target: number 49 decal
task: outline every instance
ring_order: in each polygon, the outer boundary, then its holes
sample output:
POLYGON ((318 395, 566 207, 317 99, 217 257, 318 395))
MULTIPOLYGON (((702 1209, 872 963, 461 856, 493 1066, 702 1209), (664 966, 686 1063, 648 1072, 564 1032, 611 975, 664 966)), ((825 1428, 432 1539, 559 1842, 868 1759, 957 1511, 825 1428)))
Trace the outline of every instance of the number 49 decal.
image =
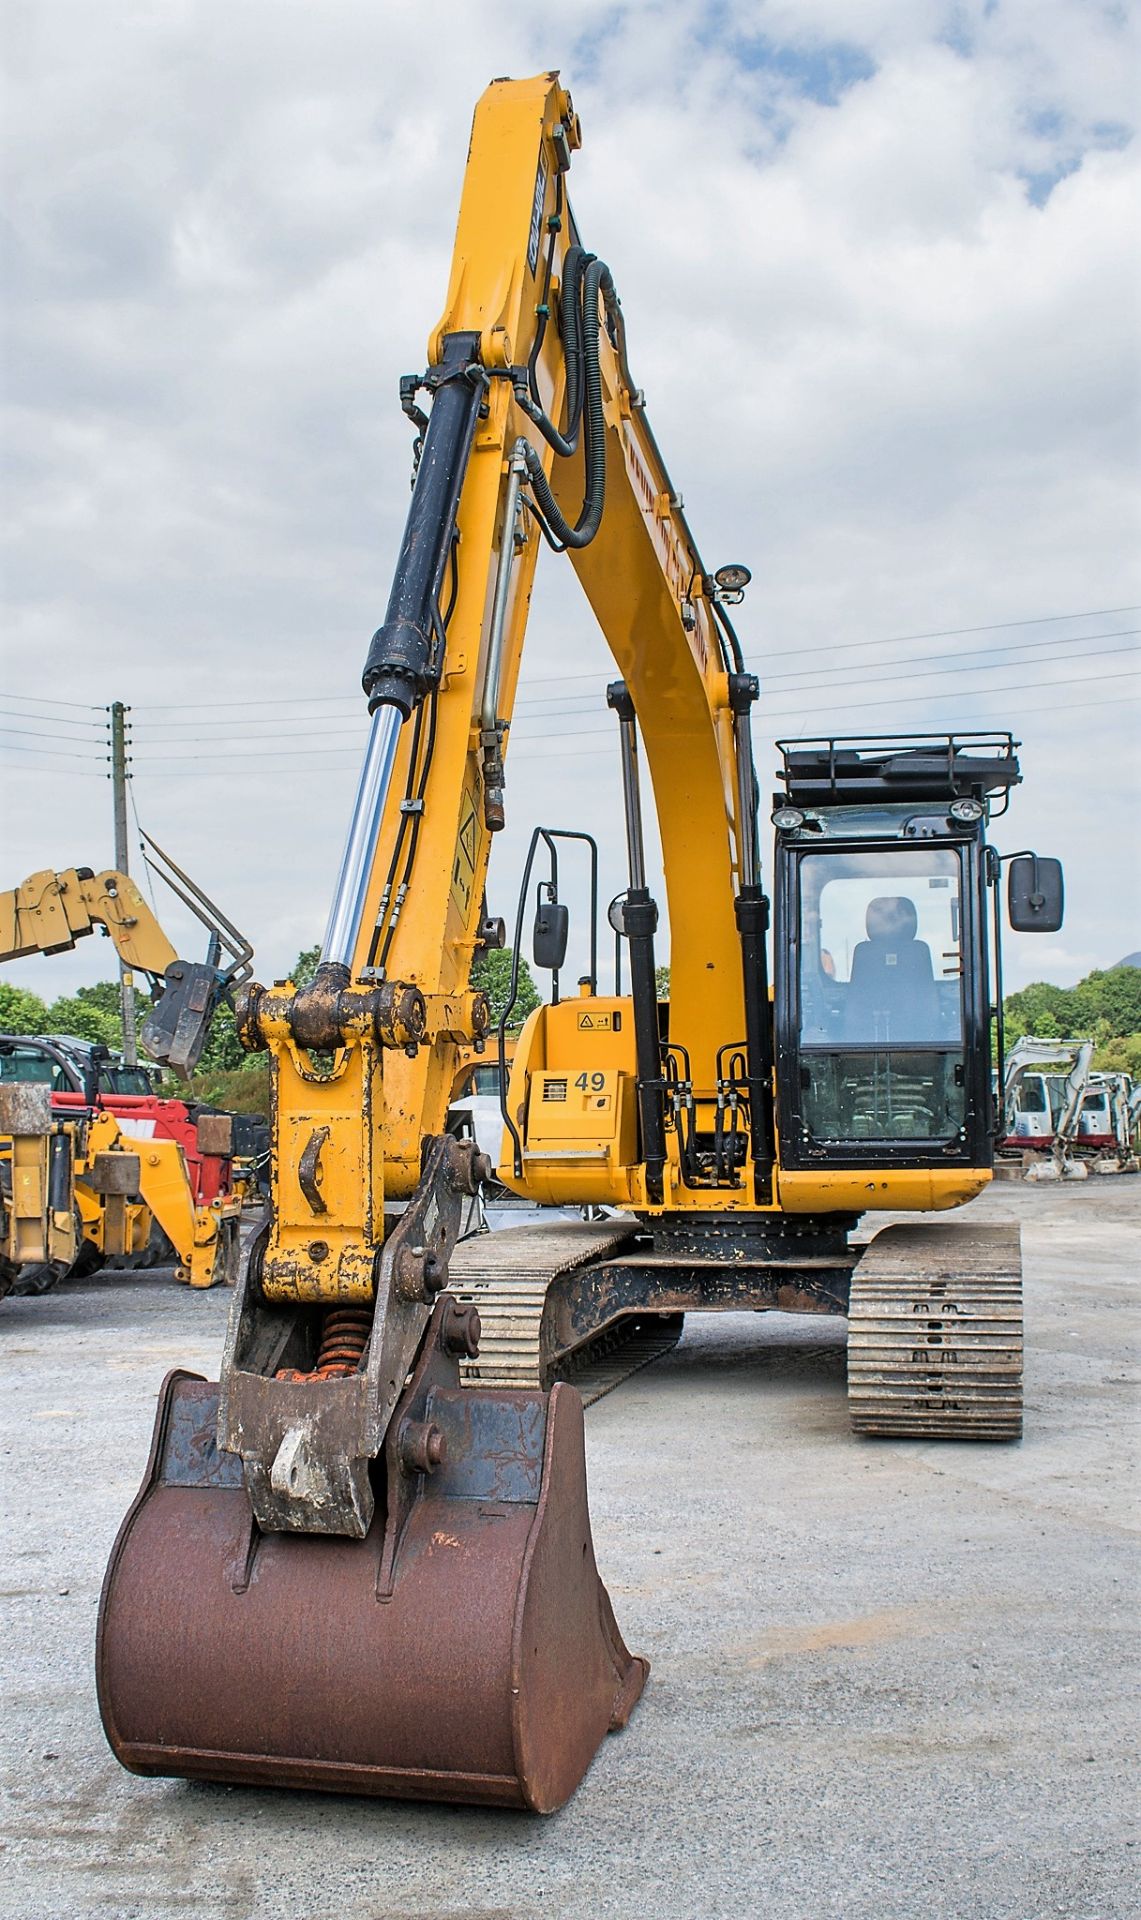
POLYGON ((605 1075, 598 1071, 589 1074, 585 1072, 579 1074, 575 1079, 574 1084, 577 1089, 584 1091, 601 1092, 605 1084, 605 1075))

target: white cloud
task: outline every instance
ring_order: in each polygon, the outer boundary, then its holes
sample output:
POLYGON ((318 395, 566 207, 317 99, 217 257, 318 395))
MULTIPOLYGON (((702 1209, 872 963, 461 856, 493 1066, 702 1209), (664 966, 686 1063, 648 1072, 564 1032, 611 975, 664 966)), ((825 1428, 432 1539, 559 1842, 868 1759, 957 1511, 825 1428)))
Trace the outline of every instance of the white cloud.
MULTIPOLYGON (((755 568, 742 634, 773 678, 756 730, 768 790, 771 736, 785 729, 1010 720, 1027 744, 1006 846, 1035 842, 1067 859, 1070 919, 1064 946, 1039 961, 1066 972, 1137 947, 1137 899, 1124 874, 1136 775, 1136 705, 1125 705, 1128 636, 1035 650, 1036 642, 1141 626, 1127 615, 887 648, 850 643, 1139 601, 1135 486, 1137 289, 1128 237, 1137 202, 1136 150, 1123 144, 1133 60, 1119 13, 1058 0, 983 5, 793 3, 580 5, 569 42, 563 9, 504 0, 474 49, 449 6, 251 0, 225 10, 196 0, 158 9, 59 1, 15 10, 8 180, 13 295, 9 360, 5 682, 17 694, 135 706, 136 795, 143 820, 251 932, 270 976, 319 932, 354 778, 353 725, 331 759, 251 758, 274 734, 257 723, 336 693, 352 700, 406 509, 409 433, 396 405, 396 376, 419 365, 443 296, 473 97, 484 76, 563 65, 585 125, 571 186, 585 236, 613 265, 656 430, 711 564, 740 557, 755 568), (1021 643, 1008 672, 936 676, 920 667, 885 688, 883 662, 1021 643), (188 762, 162 759, 237 736, 252 744, 188 762), (794 667, 849 667, 791 694, 794 667), (829 67, 836 105, 804 92, 829 67)), ((606 843, 605 883, 622 883, 613 745, 602 703, 607 658, 563 564, 545 557, 521 697, 589 689, 548 676, 598 670, 579 755, 521 705, 493 899, 505 909, 534 817, 595 826, 606 843)), ((8 755, 5 857, 11 883, 35 866, 110 857, 107 794, 82 761, 8 755)), ((107 966, 107 949, 25 966, 10 975, 52 993, 107 966)), ((1037 965, 1022 941, 1012 968, 1037 965)))

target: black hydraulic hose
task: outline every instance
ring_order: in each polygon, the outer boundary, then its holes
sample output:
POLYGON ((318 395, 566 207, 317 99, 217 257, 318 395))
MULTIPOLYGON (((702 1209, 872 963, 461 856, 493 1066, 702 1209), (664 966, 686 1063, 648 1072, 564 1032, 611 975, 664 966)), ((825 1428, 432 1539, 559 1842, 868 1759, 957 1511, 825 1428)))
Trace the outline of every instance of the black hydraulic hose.
POLYGON ((734 670, 739 673, 745 672, 743 655, 738 636, 720 601, 713 597, 711 602, 716 619, 727 638, 732 654, 734 670))
POLYGON ((528 363, 526 385, 519 379, 515 389, 517 402, 559 457, 570 457, 577 450, 583 410, 584 384, 583 369, 585 325, 582 292, 586 267, 593 258, 577 245, 568 249, 564 262, 561 295, 560 329, 566 367, 566 429, 561 432, 542 407, 535 371, 536 354, 528 363))
POLYGON ((598 258, 590 258, 583 276, 582 315, 583 418, 586 485, 582 508, 574 527, 565 519, 558 506, 543 469, 541 457, 535 448, 526 446, 524 455, 537 507, 555 539, 568 548, 582 549, 593 540, 601 522, 605 496, 605 443, 599 344, 598 300, 601 295, 609 307, 617 302, 610 269, 598 258))

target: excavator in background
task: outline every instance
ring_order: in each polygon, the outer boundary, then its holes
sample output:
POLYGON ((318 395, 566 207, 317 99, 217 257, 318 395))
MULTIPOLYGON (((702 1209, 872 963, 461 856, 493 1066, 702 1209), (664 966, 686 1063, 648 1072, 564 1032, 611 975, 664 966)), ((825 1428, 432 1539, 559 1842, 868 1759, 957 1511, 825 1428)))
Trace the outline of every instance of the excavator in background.
MULTIPOLYGON (((43 1292, 69 1274, 92 1271, 109 1258, 139 1264, 170 1253, 180 1277, 196 1288, 232 1282, 236 1276, 242 1194, 234 1176, 233 1117, 155 1093, 151 1074, 117 1060, 108 1049, 61 1036, 0 1035, 0 1292, 43 1292)), ((182 961, 129 876, 83 868, 40 872, 0 897, 0 961, 67 950, 98 926, 105 928, 125 966, 148 977, 154 1002, 141 1036, 148 1053, 181 1073, 190 1073, 200 1056, 216 1006, 249 975, 252 948, 153 841, 149 841, 160 874, 211 931, 206 962, 182 961)))
POLYGON ((1109 1173, 1138 1170, 1137 1134, 1141 1105, 1129 1074, 1092 1070, 1095 1042, 1088 1038, 1047 1039, 1023 1035, 1006 1054, 1003 1082, 1003 1134, 1000 1150, 1006 1157, 1021 1154, 1026 1177, 1043 1180, 1086 1178, 1089 1171, 1109 1173))
MULTIPOLYGON (((626 1649, 595 1565, 586 1495, 580 1365, 654 1332, 672 1340, 686 1311, 778 1308, 849 1316, 851 1421, 858 1434, 1014 1439, 1021 1427, 1020 1253, 1016 1226, 889 1224, 864 1248, 851 1235, 863 1213, 938 1213, 970 1201, 991 1180, 996 1124, 990 1077, 1002 867, 985 831, 1021 777, 1009 733, 786 742, 776 809, 774 982, 770 988, 750 714, 759 694, 730 617, 749 572, 704 566, 630 371, 623 314, 609 267, 584 248, 565 188, 580 125, 557 74, 491 84, 475 110, 448 297, 422 375, 400 383, 415 433, 413 493, 387 610, 363 670, 371 727, 315 980, 241 989, 235 1009, 243 1044, 268 1056, 272 1090, 272 1205, 236 1289, 218 1382, 175 1370, 161 1391, 150 1463, 108 1563, 97 1634, 98 1699, 112 1751, 136 1772, 550 1809, 570 1796, 606 1731, 625 1724, 648 1666, 626 1649), (455 1243, 465 1202, 492 1167, 445 1124, 460 1050, 486 1044, 489 1004, 469 983, 473 957, 507 938, 483 903, 490 848, 505 819, 505 757, 537 556, 542 543, 568 554, 612 652, 630 882, 608 916, 629 962, 629 992, 600 991, 595 876, 590 970, 577 996, 559 996, 569 917, 559 894, 559 854, 598 855, 587 834, 537 826, 523 876, 513 950, 516 973, 527 903, 538 901, 532 948, 553 993, 525 1024, 508 1076, 501 1019, 502 1182, 543 1205, 603 1211, 455 1243), (645 750, 660 829, 671 934, 669 999, 656 992, 657 917, 643 841, 640 762, 645 750)), ((1010 861, 1007 910, 1018 929, 1056 930, 1062 909, 1059 865, 1026 853, 1010 861)))

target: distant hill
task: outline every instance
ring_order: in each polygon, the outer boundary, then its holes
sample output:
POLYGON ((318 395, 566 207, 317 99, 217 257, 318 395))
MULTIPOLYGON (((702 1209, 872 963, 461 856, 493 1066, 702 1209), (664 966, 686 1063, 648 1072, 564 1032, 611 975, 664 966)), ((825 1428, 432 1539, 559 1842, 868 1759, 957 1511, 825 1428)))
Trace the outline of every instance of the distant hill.
POLYGON ((1120 967, 1126 967, 1141 968, 1141 950, 1128 955, 1117 963, 1115 964, 1120 967))

